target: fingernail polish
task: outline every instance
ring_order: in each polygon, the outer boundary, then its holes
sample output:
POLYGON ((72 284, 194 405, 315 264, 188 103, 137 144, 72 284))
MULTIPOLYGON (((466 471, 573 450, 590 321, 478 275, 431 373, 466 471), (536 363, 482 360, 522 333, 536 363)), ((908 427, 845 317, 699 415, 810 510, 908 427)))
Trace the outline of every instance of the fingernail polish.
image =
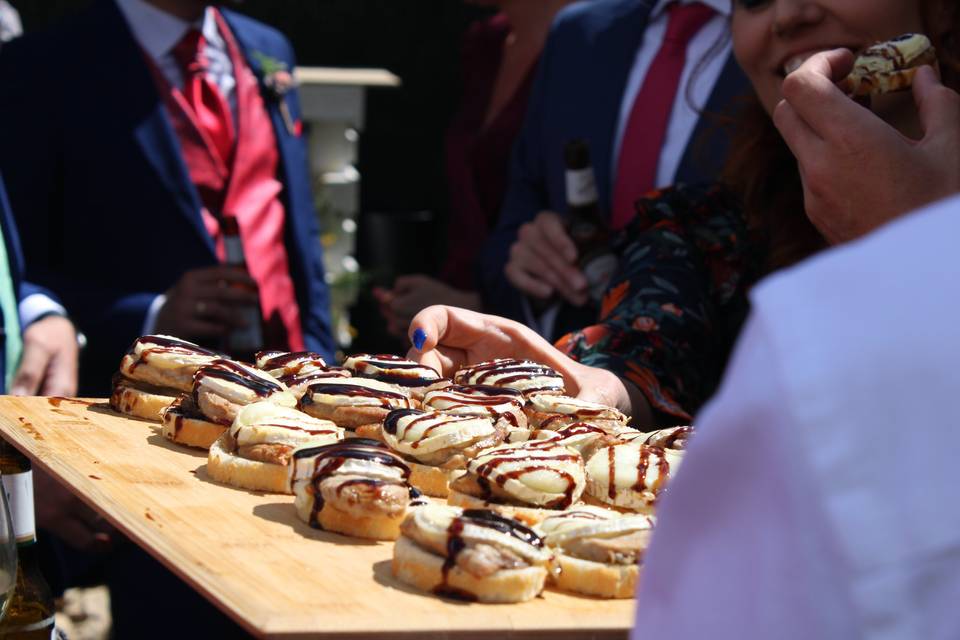
POLYGON ((426 340, 427 336, 426 332, 421 328, 417 328, 413 334, 413 345, 418 351, 421 350, 426 340))

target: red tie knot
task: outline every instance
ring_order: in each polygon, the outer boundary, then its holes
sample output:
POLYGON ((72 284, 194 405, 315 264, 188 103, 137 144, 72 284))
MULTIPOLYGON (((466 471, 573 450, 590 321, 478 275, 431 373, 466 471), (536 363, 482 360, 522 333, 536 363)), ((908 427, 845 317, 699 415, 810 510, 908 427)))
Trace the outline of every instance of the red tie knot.
POLYGON ((184 73, 190 75, 206 71, 209 65, 205 53, 206 40, 199 29, 194 28, 189 30, 173 49, 173 54, 184 73))
POLYGON ((668 6, 669 18, 664 41, 680 45, 685 47, 689 42, 716 13, 711 7, 699 2, 684 4, 676 2, 668 6))

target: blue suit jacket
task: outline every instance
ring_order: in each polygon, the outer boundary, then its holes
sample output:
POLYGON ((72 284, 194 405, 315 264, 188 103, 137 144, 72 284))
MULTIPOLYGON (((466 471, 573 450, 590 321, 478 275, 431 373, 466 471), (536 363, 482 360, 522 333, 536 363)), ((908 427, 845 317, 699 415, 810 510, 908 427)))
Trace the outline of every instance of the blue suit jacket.
MULTIPOLYGON (((479 265, 481 288, 488 309, 522 321, 521 296, 505 278, 503 270, 520 226, 533 219, 540 210, 566 211, 563 150, 569 140, 582 137, 589 144, 601 206, 606 211, 611 211, 612 154, 623 95, 653 2, 642 0, 597 0, 572 5, 558 14, 541 57, 523 128, 515 145, 508 188, 498 225, 485 244, 479 265)), ((676 182, 694 183, 715 180, 726 154, 727 141, 711 118, 701 118, 678 168, 676 182)), ((728 60, 705 109, 706 113, 725 113, 735 98, 750 87, 735 61, 728 60)))
MULTIPOLYGON (((4 172, 20 231, 30 279, 59 293, 89 344, 81 369, 81 390, 104 393, 125 349, 139 335, 151 300, 172 286, 186 270, 218 264, 212 242, 202 223, 200 198, 191 181, 174 132, 144 56, 114 2, 102 0, 83 13, 47 33, 27 36, 4 47, 0 59, 0 169, 4 172)), ((279 148, 286 218, 286 244, 307 346, 330 358, 334 350, 329 318, 329 295, 324 279, 318 226, 311 193, 305 141, 287 132, 276 101, 265 99, 279 148)), ((279 32, 241 15, 222 11, 252 70, 262 78, 257 52, 295 67, 291 46, 279 32)), ((296 91, 283 96, 293 118, 300 118, 300 107, 296 91)))

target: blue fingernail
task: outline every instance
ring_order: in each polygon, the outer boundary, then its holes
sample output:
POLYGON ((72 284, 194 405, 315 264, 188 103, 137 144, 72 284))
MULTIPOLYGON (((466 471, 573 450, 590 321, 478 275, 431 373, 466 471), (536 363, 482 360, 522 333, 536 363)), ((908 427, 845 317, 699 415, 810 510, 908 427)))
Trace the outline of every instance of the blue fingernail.
POLYGON ((427 338, 426 332, 421 328, 417 328, 413 334, 413 342, 414 346, 418 351, 421 350, 427 338))

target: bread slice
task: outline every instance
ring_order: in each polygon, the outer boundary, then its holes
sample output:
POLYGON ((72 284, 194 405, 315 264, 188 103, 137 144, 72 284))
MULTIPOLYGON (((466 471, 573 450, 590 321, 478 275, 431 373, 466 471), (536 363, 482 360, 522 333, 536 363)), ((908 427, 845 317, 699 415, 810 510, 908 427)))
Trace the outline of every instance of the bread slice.
POLYGON ((168 395, 155 391, 144 390, 124 381, 118 381, 114 385, 110 399, 110 405, 115 411, 131 416, 156 422, 162 422, 162 412, 176 400, 176 395, 168 395))
POLYGON ((586 560, 560 553, 556 559, 561 569, 553 584, 560 590, 609 599, 625 599, 634 597, 640 569, 638 565, 615 565, 586 560))
POLYGON ((182 396, 163 412, 162 419, 162 433, 164 437, 176 443, 197 448, 209 449, 213 443, 227 431, 226 426, 208 421, 184 406, 186 396, 182 396))
POLYGON ((482 498, 476 497, 451 488, 447 497, 447 504, 461 507, 465 509, 489 509, 505 517, 513 518, 529 526, 534 526, 550 515, 556 515, 560 510, 506 504, 486 501, 482 498))
POLYGON ((354 515, 338 509, 327 501, 318 512, 314 512, 317 499, 310 488, 310 482, 302 482, 295 489, 295 508, 299 518, 313 527, 353 537, 376 540, 395 540, 400 537, 400 525, 406 515, 402 513, 395 518, 385 515, 354 515))
POLYGON ((516 603, 531 600, 542 592, 548 572, 544 567, 534 566, 518 569, 501 570, 483 578, 479 578, 454 565, 444 574, 445 558, 424 549, 407 536, 401 536, 396 542, 391 566, 393 575, 403 582, 420 590, 443 596, 489 603, 516 603))
POLYGON ((207 473, 215 481, 245 489, 278 493, 290 493, 288 478, 288 468, 282 465, 246 459, 233 453, 236 443, 227 431, 210 446, 208 457, 207 473))

